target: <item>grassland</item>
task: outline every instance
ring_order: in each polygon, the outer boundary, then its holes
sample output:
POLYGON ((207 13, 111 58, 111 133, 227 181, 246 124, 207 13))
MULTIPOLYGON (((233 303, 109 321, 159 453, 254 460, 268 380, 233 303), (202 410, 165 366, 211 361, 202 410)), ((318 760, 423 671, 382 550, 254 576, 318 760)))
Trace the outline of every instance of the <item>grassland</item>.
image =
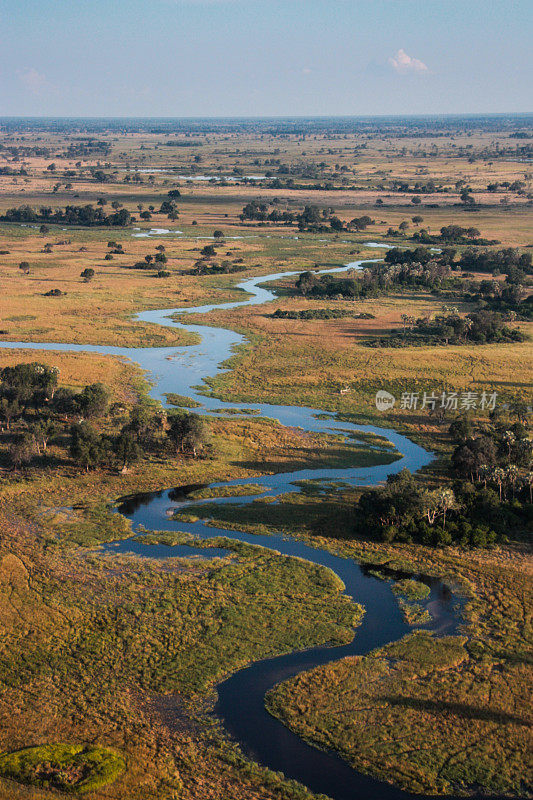
MULTIPOLYGON (((47 458, 23 471, 10 469, 5 446, 0 453, 0 752, 0 797, 41 800, 58 795, 42 785, 25 786, 13 765, 25 748, 96 746, 120 753, 127 771, 90 796, 134 800, 310 800, 310 793, 244 758, 212 715, 217 680, 252 660, 321 642, 346 642, 361 613, 357 605, 341 597, 339 581, 329 572, 255 548, 237 548, 225 559, 160 561, 102 554, 98 544, 132 536, 126 520, 108 510, 119 496, 175 486, 245 479, 250 494, 261 474, 324 466, 369 465, 396 459, 384 441, 366 438, 343 445, 338 437, 309 434, 262 419, 230 415, 208 420, 214 450, 205 460, 149 455, 124 474, 110 468, 83 473, 67 458, 64 443, 52 444, 47 458)), ((527 251, 533 243, 530 168, 516 157, 500 158, 494 149, 515 146, 506 131, 446 134, 438 139, 374 134, 262 136, 194 133, 194 147, 167 147, 165 134, 94 135, 112 148, 105 157, 65 155, 72 138, 62 133, 0 133, 0 143, 12 147, 49 147, 49 157, 0 151, 0 164, 26 175, 0 174, 0 213, 26 202, 35 207, 117 201, 135 215, 153 205, 152 218, 124 229, 49 226, 48 230, 0 222, 0 340, 157 347, 193 343, 193 335, 133 320, 138 311, 243 299, 238 281, 279 271, 332 267, 381 254, 364 243, 374 240, 409 246, 406 236, 387 236, 387 230, 409 221, 408 236, 423 226, 436 233, 445 224, 475 225, 484 237, 527 251), (273 203, 281 210, 332 206, 343 221, 368 213, 375 221, 365 232, 302 234, 295 226, 243 224, 240 211, 251 200, 273 203), (182 176, 277 173, 272 158, 291 170, 297 188, 265 183, 186 181, 182 176), (217 228, 226 234, 212 261, 239 261, 239 273, 198 275, 192 270, 217 228), (436 187, 417 204, 392 186, 395 180, 426 181, 432 178, 436 187), (129 268, 164 245, 168 277, 155 278, 156 271, 129 268), (176 221, 157 211, 170 189, 181 189, 176 221), (463 207, 455 184, 461 178, 473 188, 476 211, 463 207), (488 183, 523 181, 523 191, 486 191, 488 183), (125 250, 105 260, 112 240, 125 250), (89 283, 80 277, 86 267, 96 271, 89 283), (108 175, 104 183, 93 177, 98 168, 108 175), (141 168, 141 182, 125 180, 141 168)), ((358 768, 416 791, 466 792, 477 785, 490 794, 524 795, 527 777, 524 699, 531 683, 527 654, 530 645, 531 571, 525 546, 466 553, 353 539, 355 490, 332 484, 324 494, 307 482, 299 494, 284 495, 275 505, 260 497, 247 507, 199 505, 188 512, 210 513, 225 526, 260 532, 282 531, 370 564, 437 574, 461 586, 468 598, 464 631, 442 642, 417 633, 364 659, 344 661, 299 677, 271 694, 268 707, 302 735, 321 746, 333 746, 358 768)), ((376 411, 375 391, 494 390, 505 400, 527 396, 531 384, 530 344, 369 349, 363 341, 401 326, 401 314, 423 316, 443 303, 430 293, 405 291, 375 300, 319 302, 350 313, 370 312, 372 319, 288 320, 271 317, 276 308, 293 311, 315 308, 318 301, 293 295, 290 281, 283 281, 272 304, 202 315, 201 324, 231 327, 250 339, 206 390, 225 400, 304 405, 341 413, 346 419, 401 429, 438 453, 450 451, 445 426, 417 410, 376 411)), ((128 407, 147 396, 146 378, 134 364, 94 354, 0 349, 0 367, 35 359, 60 368, 60 385, 75 388, 100 380, 110 387, 113 400, 128 407)), ((395 585, 405 615, 414 627, 425 621, 420 586, 395 585)), ((148 541, 182 542, 156 532, 148 541)), ((188 408, 186 398, 169 395, 169 402, 188 408)), ((439 482, 436 468, 424 479, 439 482)), ((217 494, 199 491, 198 500, 217 494)))
MULTIPOLYGON (((256 658, 323 641, 347 641, 358 618, 359 608, 338 593, 342 585, 333 574, 297 559, 285 559, 260 549, 239 547, 231 557, 201 563, 175 559, 163 563, 112 556, 101 557, 63 544, 46 529, 5 520, 0 568, 2 652, 1 749, 12 751, 37 742, 98 742, 121 752, 129 765, 124 777, 105 788, 105 797, 173 798, 182 791, 194 795, 196 785, 220 798, 227 790, 237 797, 283 796, 283 782, 257 769, 239 782, 228 759, 239 765, 239 758, 201 718, 212 684, 227 672, 256 658), (174 709, 164 723, 164 706, 174 709), (269 783, 280 791, 269 795, 269 783), (171 705, 164 697, 173 695, 171 705)), ((15 784, 0 780, 1 796, 19 797, 15 784)), ((11 759, 7 758, 5 775, 15 775, 11 759)), ((115 535, 121 536, 120 518, 115 516, 115 535)))
POLYGON ((531 631, 531 574, 524 563, 510 564, 504 557, 480 555, 468 566, 456 555, 453 573, 469 583, 466 635, 434 639, 426 633, 415 633, 398 643, 389 645, 363 658, 349 658, 298 676, 273 690, 267 701, 268 709, 305 738, 319 746, 335 748, 357 769, 396 783, 412 792, 467 795, 480 789, 492 795, 515 797, 530 797, 533 775, 525 754, 531 746, 531 721, 523 692, 532 679, 529 655, 531 631))

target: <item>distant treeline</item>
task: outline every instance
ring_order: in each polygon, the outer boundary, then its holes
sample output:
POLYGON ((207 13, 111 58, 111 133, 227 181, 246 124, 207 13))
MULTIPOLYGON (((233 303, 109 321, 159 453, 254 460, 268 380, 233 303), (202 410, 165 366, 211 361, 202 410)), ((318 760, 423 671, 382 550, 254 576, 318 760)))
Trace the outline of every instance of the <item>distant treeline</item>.
POLYGON ((0 216, 0 221, 11 223, 34 223, 47 224, 52 223, 81 226, 85 227, 102 226, 124 227, 131 223, 131 213, 125 209, 121 209, 107 215, 101 207, 96 208, 91 205, 79 206, 66 206, 64 210, 47 207, 42 207, 37 211, 27 204, 15 208, 8 209, 4 215, 0 216))
POLYGON ((533 122, 531 114, 499 114, 471 116, 409 116, 370 117, 248 118, 70 118, 28 118, 0 117, 0 129, 10 133, 22 131, 38 131, 67 133, 140 132, 188 135, 202 133, 220 133, 255 132, 263 134, 288 135, 370 133, 398 136, 440 136, 476 130, 531 133, 533 122))
POLYGON ((252 200, 244 206, 240 217, 242 221, 252 220, 260 222, 271 222, 279 224, 297 224, 301 231, 316 232, 324 233, 349 229, 360 231, 364 230, 375 222, 372 218, 366 215, 354 218, 346 224, 336 216, 334 209, 330 207, 320 208, 314 205, 306 205, 302 211, 296 211, 280 210, 276 207, 272 208, 266 203, 255 200, 252 200))
POLYGON ((318 319, 335 319, 349 317, 360 319, 371 319, 375 318, 373 314, 365 312, 361 313, 355 313, 351 310, 341 309, 321 308, 323 309, 308 309, 296 311, 289 310, 277 309, 271 316, 278 319, 303 319, 307 320, 318 319))

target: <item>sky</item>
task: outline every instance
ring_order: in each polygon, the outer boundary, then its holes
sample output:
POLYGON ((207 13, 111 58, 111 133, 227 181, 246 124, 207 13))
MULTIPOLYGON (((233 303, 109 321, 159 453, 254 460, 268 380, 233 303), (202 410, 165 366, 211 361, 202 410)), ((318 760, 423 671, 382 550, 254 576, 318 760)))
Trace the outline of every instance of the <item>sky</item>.
POLYGON ((269 0, 0 0, 0 116, 300 116, 512 113, 533 111, 533 0, 269 0))

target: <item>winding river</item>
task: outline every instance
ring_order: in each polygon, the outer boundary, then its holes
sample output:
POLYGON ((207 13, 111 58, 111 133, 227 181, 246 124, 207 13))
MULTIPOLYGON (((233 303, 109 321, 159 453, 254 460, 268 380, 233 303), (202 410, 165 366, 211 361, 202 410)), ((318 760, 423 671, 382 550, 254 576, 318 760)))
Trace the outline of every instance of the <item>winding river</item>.
MULTIPOLYGON (((328 552, 282 534, 264 536, 210 527, 205 520, 192 523, 171 520, 169 508, 183 510, 196 501, 188 500, 189 486, 125 498, 117 509, 131 519, 134 532, 140 525, 153 530, 182 530, 206 540, 218 535, 272 549, 286 556, 295 556, 332 569, 343 581, 346 593, 365 607, 365 615, 350 644, 335 647, 321 646, 255 662, 230 676, 218 686, 217 714, 245 753, 254 760, 336 800, 403 800, 411 796, 395 787, 358 773, 335 753, 319 750, 307 744, 265 710, 264 694, 277 683, 303 671, 347 656, 364 654, 410 632, 388 582, 379 579, 352 560, 328 552)), ((385 437, 402 456, 392 463, 366 467, 324 468, 261 476, 252 480, 264 487, 262 497, 300 491, 297 482, 308 479, 327 482, 338 480, 357 487, 375 484, 406 467, 414 471, 429 463, 433 455, 397 432, 372 426, 359 426, 336 419, 334 415, 307 407, 223 402, 202 394, 202 381, 223 371, 222 365, 245 338, 232 330, 189 324, 169 317, 265 303, 275 299, 275 294, 261 285, 270 281, 300 274, 294 270, 248 279, 237 285, 248 296, 241 301, 197 307, 144 311, 136 318, 144 322, 183 329, 199 335, 199 345, 156 348, 128 348, 50 343, 0 342, 0 347, 13 349, 92 352, 129 359, 145 369, 152 383, 151 396, 166 405, 166 394, 175 393, 192 398, 200 404, 195 413, 216 414, 241 411, 275 419, 285 426, 297 426, 308 432, 335 432, 353 440, 360 431, 385 437)), ((431 589, 426 605, 433 619, 425 628, 440 634, 456 632, 458 621, 458 602, 449 589, 437 579, 419 576, 431 589)), ((224 555, 225 550, 182 546, 146 545, 134 539, 105 546, 105 552, 134 552, 151 557, 224 555)), ((221 497, 208 503, 250 503, 254 497, 221 497)), ((325 273, 360 269, 365 262, 358 261, 336 269, 320 270, 325 273)), ((216 484, 212 487, 244 485, 251 483, 249 478, 216 484)))

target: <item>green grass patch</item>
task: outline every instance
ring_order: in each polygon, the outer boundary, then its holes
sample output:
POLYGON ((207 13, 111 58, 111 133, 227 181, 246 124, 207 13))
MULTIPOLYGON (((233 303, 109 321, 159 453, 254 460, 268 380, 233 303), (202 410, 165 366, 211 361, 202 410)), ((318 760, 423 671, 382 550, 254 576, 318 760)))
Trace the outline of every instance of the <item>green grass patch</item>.
POLYGON ((404 619, 409 626, 424 625, 431 622, 432 618, 430 612, 417 603, 409 603, 400 598, 399 598, 398 602, 404 618, 404 619))
POLYGON ((392 588, 393 592, 397 595, 401 595, 407 599, 412 601, 424 599, 430 595, 430 587, 419 581, 412 579, 404 579, 395 582, 392 588))
POLYGON ((77 795, 82 795, 104 787, 116 780, 126 769, 125 759, 120 753, 108 747, 77 744, 52 744, 27 748, 0 756, 0 775, 20 783, 53 789, 77 795))
POLYGON ((175 393, 170 392, 165 395, 167 403, 173 406, 185 408, 195 408, 200 407, 201 404, 191 398, 175 393))
POLYGON ((187 498, 196 500, 213 498, 246 496, 259 495, 266 491, 266 487, 256 484, 247 484, 243 485, 215 487, 207 487, 191 492, 187 498))

